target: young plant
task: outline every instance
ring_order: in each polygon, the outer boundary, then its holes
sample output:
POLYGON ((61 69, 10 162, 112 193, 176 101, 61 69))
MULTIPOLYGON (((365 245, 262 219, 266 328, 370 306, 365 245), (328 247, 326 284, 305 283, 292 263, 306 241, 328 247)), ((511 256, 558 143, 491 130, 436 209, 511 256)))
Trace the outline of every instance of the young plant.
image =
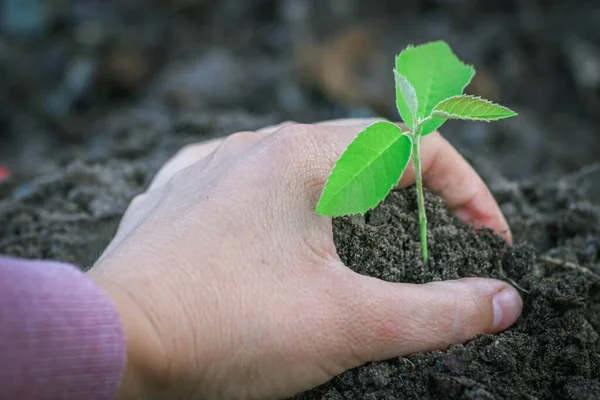
POLYGON ((383 200, 392 188, 397 185, 412 156, 416 182, 423 262, 428 262, 427 233, 427 220, 425 210, 420 155, 421 138, 437 129, 448 119, 458 119, 488 122, 517 115, 509 109, 480 98, 462 94, 475 74, 474 68, 461 62, 444 41, 437 41, 417 46, 409 46, 397 56, 394 72, 396 91, 396 104, 400 115, 409 129, 404 131, 394 123, 383 121, 374 123, 361 132, 348 147, 337 161, 326 183, 316 209, 316 213, 335 217, 354 214, 363 214, 383 200))

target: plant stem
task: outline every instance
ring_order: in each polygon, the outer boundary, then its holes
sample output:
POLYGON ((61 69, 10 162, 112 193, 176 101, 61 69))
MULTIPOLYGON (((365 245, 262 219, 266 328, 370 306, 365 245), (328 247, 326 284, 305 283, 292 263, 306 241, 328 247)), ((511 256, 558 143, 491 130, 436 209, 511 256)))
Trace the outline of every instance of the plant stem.
POLYGON ((416 183, 418 208, 421 240, 422 254, 424 263, 428 263, 427 231, 427 220, 424 201, 423 187, 420 154, 420 148, 421 140, 420 129, 415 132, 416 133, 413 138, 413 152, 412 150, 413 161, 416 183))

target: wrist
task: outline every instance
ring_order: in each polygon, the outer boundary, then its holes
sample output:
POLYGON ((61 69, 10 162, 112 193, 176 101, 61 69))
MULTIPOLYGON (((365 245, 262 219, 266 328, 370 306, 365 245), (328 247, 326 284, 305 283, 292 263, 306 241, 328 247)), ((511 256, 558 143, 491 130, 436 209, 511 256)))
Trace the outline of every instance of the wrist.
POLYGON ((150 400, 164 398, 162 394, 166 392, 168 384, 167 369, 162 345, 156 331, 144 312, 134 299, 124 290, 120 286, 91 276, 112 300, 120 317, 121 323, 125 333, 126 349, 126 363, 117 396, 117 400, 141 399, 141 398, 150 400))

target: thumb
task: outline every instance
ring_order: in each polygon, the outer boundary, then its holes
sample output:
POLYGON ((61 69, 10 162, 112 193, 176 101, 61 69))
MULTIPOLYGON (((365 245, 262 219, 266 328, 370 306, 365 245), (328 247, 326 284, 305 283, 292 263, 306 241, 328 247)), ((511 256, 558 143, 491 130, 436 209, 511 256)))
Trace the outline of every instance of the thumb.
POLYGON ((452 281, 435 282, 421 285, 392 283, 359 275, 353 297, 352 308, 347 316, 351 319, 346 325, 349 329, 347 333, 351 345, 348 349, 363 362, 392 358, 418 352, 443 349, 452 344, 462 343, 484 333, 494 333, 506 329, 516 321, 522 310, 522 301, 517 291, 511 286, 501 281, 483 278, 469 278, 452 281))

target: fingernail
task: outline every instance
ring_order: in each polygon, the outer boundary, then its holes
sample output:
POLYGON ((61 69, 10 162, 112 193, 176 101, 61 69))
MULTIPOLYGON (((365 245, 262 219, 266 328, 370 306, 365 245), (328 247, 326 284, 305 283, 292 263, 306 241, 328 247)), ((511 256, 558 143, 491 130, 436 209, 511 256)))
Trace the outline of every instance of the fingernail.
POLYGON ((492 297, 493 313, 493 321, 492 328, 494 332, 502 331, 512 325, 518 318, 521 313, 523 306, 521 297, 513 287, 508 286, 497 293, 492 297))

